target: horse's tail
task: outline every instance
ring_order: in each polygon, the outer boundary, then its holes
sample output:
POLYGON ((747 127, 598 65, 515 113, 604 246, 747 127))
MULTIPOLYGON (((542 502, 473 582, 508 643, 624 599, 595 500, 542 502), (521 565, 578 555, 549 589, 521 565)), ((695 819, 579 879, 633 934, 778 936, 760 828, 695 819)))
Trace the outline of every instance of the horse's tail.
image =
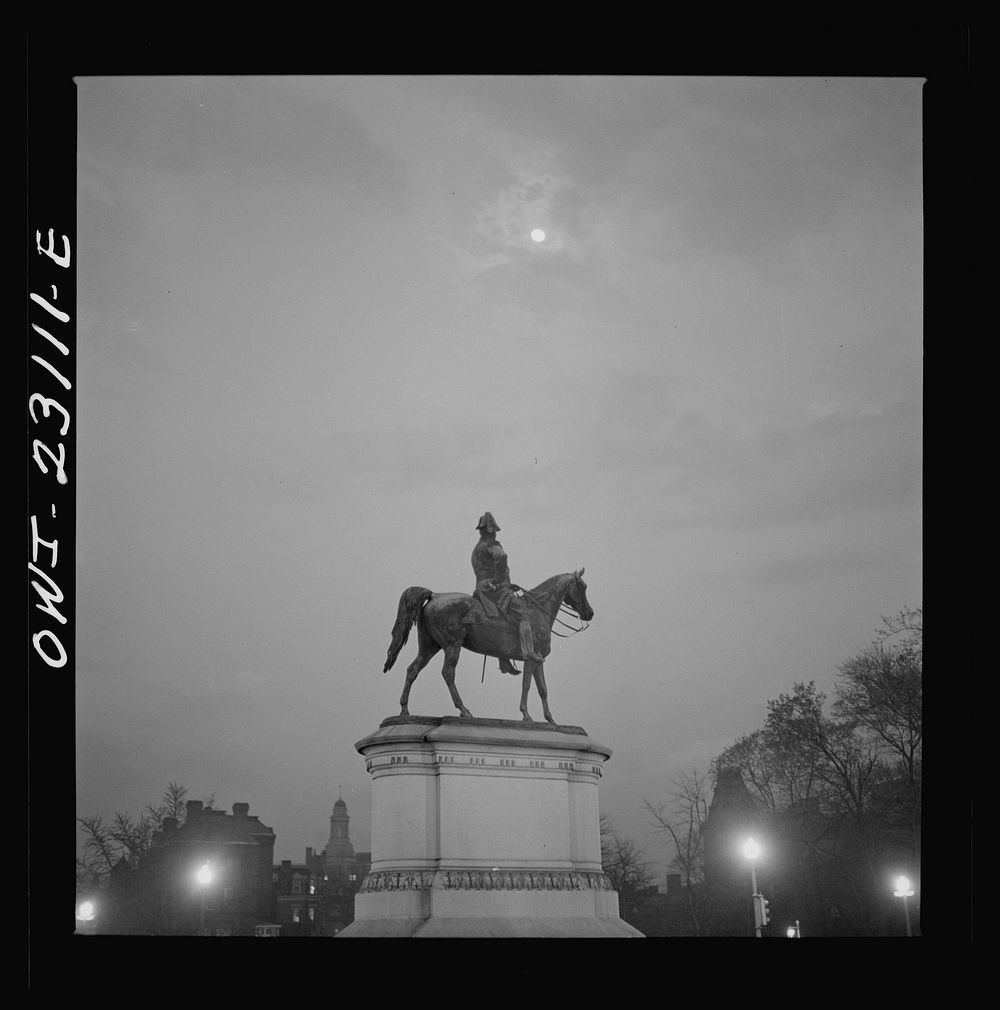
POLYGON ((418 586, 407 588, 401 595, 396 621, 392 631, 391 641, 383 671, 387 672, 393 665, 400 651, 407 641, 410 629, 416 622, 422 607, 432 595, 431 590, 418 586))

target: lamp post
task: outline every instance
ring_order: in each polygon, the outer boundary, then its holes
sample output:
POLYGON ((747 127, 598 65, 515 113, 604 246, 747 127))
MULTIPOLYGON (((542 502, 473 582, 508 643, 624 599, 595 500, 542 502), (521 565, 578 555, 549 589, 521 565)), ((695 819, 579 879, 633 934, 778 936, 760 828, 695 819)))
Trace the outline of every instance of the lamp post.
POLYGON ((902 875, 896 878, 895 885, 894 896, 902 898, 906 925, 907 936, 912 938, 912 934, 908 907, 908 898, 914 894, 910 879, 902 875))
POLYGON ((205 897, 208 885, 212 882, 214 874, 210 862, 206 861, 199 869, 196 875, 196 879, 201 888, 200 897, 200 920, 199 935, 205 935, 205 897))
POLYGON ((754 913, 755 929, 755 937, 761 938, 761 924, 760 905, 756 875, 756 861, 760 854, 760 846, 752 837, 747 839, 743 847, 743 854, 750 861, 751 867, 752 901, 754 913))
POLYGON ((787 927, 786 932, 786 936, 789 938, 800 938, 801 936, 799 920, 796 920, 794 925, 787 927))

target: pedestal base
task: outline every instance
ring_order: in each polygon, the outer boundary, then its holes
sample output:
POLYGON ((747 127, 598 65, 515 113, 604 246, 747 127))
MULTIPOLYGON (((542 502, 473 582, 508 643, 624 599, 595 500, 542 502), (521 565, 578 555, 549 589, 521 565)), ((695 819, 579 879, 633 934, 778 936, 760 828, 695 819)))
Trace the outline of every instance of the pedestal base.
POLYGON ((405 919, 357 920, 341 932, 337 937, 358 938, 397 937, 402 938, 581 938, 585 937, 606 938, 624 938, 643 937, 641 933, 619 919, 561 918, 530 917, 488 918, 469 917, 450 919, 437 916, 423 920, 405 919))
POLYGON ((642 936, 619 918, 618 899, 601 867, 597 784, 611 750, 591 740, 581 728, 507 721, 413 716, 386 719, 377 732, 356 743, 372 776, 372 865, 355 902, 355 920, 339 936, 642 936))

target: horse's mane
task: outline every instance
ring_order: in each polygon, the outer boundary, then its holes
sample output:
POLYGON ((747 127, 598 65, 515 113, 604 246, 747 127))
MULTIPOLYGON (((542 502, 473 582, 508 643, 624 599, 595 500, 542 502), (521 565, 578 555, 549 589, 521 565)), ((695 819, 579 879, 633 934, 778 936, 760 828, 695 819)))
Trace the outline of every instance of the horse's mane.
POLYGON ((548 598, 557 594, 561 600, 566 588, 575 577, 575 573, 564 573, 551 576, 537 586, 527 592, 531 595, 548 598))

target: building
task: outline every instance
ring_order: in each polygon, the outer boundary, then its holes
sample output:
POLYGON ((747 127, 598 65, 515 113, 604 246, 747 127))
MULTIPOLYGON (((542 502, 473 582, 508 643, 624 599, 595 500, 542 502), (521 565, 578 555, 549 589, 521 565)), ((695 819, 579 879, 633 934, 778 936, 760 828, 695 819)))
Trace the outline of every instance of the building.
POLYGON ((260 936, 258 927, 274 923, 274 902, 272 872, 275 832, 249 813, 249 803, 234 803, 231 814, 204 806, 201 801, 187 801, 184 824, 167 817, 135 868, 122 861, 109 880, 108 908, 99 925, 99 933, 136 933, 162 935, 260 936))
POLYGON ((281 925, 281 936, 334 936, 354 919, 354 898, 370 866, 371 852, 355 852, 349 834, 350 819, 345 801, 339 796, 330 817, 330 833, 326 848, 317 854, 311 847, 306 849, 304 862, 299 864, 284 860, 273 868, 273 887, 275 898, 275 922, 281 925))
MULTIPOLYGON (((719 768, 714 794, 702 831, 705 861, 706 917, 710 935, 721 936, 754 936, 751 864, 742 851, 746 841, 753 836, 758 843, 764 840, 762 835, 766 827, 754 801, 744 782, 739 767, 719 768)), ((769 876, 768 867, 755 866, 760 891, 769 876)))
POLYGON ((326 895, 322 870, 322 861, 313 852, 312 848, 307 848, 305 863, 294 864, 289 860, 284 860, 273 868, 273 887, 275 898, 275 922, 281 926, 280 936, 324 936, 323 900, 326 895))
POLYGON ((334 805, 330 818, 330 833, 326 848, 323 854, 323 870, 328 879, 346 881, 353 874, 355 867, 355 853, 349 837, 349 817, 346 804, 340 795, 334 805))

